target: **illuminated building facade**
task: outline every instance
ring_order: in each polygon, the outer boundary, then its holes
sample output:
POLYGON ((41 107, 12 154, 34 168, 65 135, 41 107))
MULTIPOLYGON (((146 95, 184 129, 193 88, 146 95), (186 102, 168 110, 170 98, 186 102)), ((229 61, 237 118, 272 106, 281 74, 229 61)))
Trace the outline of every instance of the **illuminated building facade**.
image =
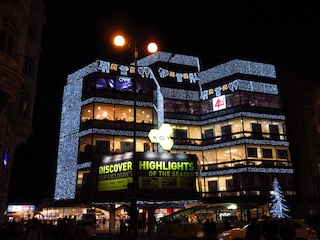
MULTIPOLYGON (((115 199, 116 191, 107 191, 102 194, 97 189, 106 189, 97 184, 98 172, 104 160, 119 161, 118 165, 109 165, 100 169, 119 168, 127 169, 129 165, 118 160, 133 151, 133 136, 136 136, 136 153, 173 155, 174 161, 185 155, 197 156, 198 166, 195 171, 195 189, 198 193, 192 198, 202 204, 211 204, 220 209, 226 207, 231 203, 237 204, 242 218, 249 212, 256 214, 266 214, 271 192, 273 179, 277 178, 290 207, 296 193, 289 147, 286 130, 286 121, 277 84, 275 65, 236 59, 200 72, 199 58, 195 57, 164 52, 159 52, 139 60, 136 76, 132 65, 126 66, 111 62, 98 60, 69 75, 64 89, 59 140, 55 192, 55 201, 92 202, 127 202, 131 196, 119 194, 120 199, 115 199), (151 129, 159 129, 164 123, 170 124, 173 129, 171 137, 174 143, 170 151, 163 151, 159 145, 151 142, 148 136, 151 129), (136 94, 132 89, 136 79, 136 94), (136 106, 136 114, 134 117, 134 106, 136 106)), ((142 196, 139 200, 139 195, 137 200, 169 201, 163 196, 142 196)), ((181 199, 177 193, 170 201, 182 202, 190 199, 186 196, 181 199)), ((159 184, 150 181, 150 186, 161 190, 159 184)), ((124 189, 130 193, 130 184, 124 184, 124 189)), ((139 177, 139 188, 142 183, 139 177)))
POLYGON ((16 151, 25 144, 32 132, 32 121, 34 106, 36 87, 38 63, 41 52, 41 42, 42 30, 46 20, 44 13, 44 4, 42 0, 21 0, 19 1, 0 1, 0 124, 1 128, 0 133, 0 222, 2 222, 7 206, 7 198, 9 190, 9 184, 16 151))

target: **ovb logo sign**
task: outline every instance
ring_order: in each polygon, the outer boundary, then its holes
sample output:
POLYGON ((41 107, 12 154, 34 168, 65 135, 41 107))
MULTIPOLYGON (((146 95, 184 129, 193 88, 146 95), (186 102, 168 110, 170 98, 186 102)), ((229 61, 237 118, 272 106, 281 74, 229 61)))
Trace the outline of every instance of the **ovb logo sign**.
POLYGON ((159 143, 162 149, 165 150, 171 150, 172 147, 174 143, 170 136, 172 135, 173 130, 170 124, 162 124, 160 128, 161 129, 153 129, 149 132, 148 136, 151 142, 154 143, 159 143))

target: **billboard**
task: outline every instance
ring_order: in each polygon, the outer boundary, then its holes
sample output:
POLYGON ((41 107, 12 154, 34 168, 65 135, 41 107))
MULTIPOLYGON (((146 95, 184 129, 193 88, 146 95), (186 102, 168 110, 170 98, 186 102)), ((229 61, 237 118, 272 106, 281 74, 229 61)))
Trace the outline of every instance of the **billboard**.
POLYGON ((136 161, 132 162, 133 156, 133 152, 105 157, 98 167, 98 178, 97 191, 101 196, 101 193, 108 193, 116 191, 126 191, 130 190, 130 184, 136 182, 137 190, 137 198, 153 200, 155 199, 160 200, 192 199, 197 199, 196 180, 199 165, 197 156, 193 154, 171 154, 167 152, 160 153, 158 152, 142 152, 136 153, 136 161))

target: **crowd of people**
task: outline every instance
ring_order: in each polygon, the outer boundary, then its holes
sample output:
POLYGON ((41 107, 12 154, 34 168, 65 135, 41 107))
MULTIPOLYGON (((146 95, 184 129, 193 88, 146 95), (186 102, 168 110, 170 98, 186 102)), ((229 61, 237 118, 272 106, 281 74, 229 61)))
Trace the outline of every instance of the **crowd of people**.
MULTIPOLYGON (((52 222, 46 223, 41 221, 37 218, 32 218, 26 224, 22 221, 18 222, 12 221, 5 224, 1 224, 0 231, 0 239, 11 240, 85 240, 90 239, 87 234, 85 222, 77 221, 76 218, 65 217, 63 218, 59 218, 56 224, 52 222)), ((276 224, 274 221, 270 221, 270 217, 266 217, 265 221, 260 225, 257 218, 252 218, 247 228, 245 238, 247 240, 260 240, 262 236, 266 240, 293 240, 296 234, 294 227, 291 221, 284 218, 280 224, 276 224)), ((218 232, 217 223, 211 219, 206 219, 203 224, 204 234, 204 240, 216 240, 218 232)), ((123 240, 127 239, 128 229, 127 223, 121 218, 120 225, 119 240, 123 240)), ((228 230, 232 228, 229 220, 228 219, 224 221, 223 230, 228 230)), ((137 229, 144 233, 144 231, 145 225, 144 224, 137 229)), ((103 228, 105 225, 105 221, 103 221, 103 228)))
POLYGON ((74 218, 68 217, 67 216, 63 218, 59 218, 55 225, 52 221, 48 222, 44 222, 35 217, 31 219, 24 223, 23 219, 18 222, 14 221, 10 222, 6 222, 0 225, 0 239, 9 240, 84 240, 88 239, 88 237, 84 226, 84 222, 78 221, 74 218))

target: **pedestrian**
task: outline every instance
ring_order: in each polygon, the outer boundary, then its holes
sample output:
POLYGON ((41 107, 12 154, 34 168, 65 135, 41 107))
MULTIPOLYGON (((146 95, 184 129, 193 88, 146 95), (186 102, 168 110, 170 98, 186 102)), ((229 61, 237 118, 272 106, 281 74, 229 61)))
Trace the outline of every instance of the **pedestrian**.
POLYGON ((292 222, 286 219, 283 219, 280 225, 279 230, 279 235, 281 236, 282 240, 293 240, 296 234, 296 232, 295 230, 292 222))
POLYGON ((127 225, 125 223, 123 219, 120 219, 120 233, 119 240, 125 240, 126 238, 127 229, 127 225))
POLYGON ((217 237, 217 226, 216 222, 212 219, 211 218, 210 225, 211 239, 215 240, 217 237))
POLYGON ((107 218, 103 217, 102 222, 103 225, 102 225, 104 229, 106 226, 106 219, 107 218))
POLYGON ((230 230, 231 228, 231 224, 229 219, 226 219, 224 223, 223 229, 226 231, 226 230, 230 230))
POLYGON ((206 240, 210 240, 212 239, 211 236, 211 228, 210 230, 211 226, 209 218, 208 220, 207 218, 204 224, 204 232, 205 238, 206 240))
POLYGON ((260 227, 258 223, 258 219, 253 217, 250 223, 247 228, 245 238, 247 240, 259 240, 261 236, 261 231, 260 227))
POLYGON ((265 240, 278 240, 279 238, 279 229, 277 224, 273 221, 272 222, 269 216, 266 216, 264 221, 262 225, 262 235, 264 236, 265 240))
POLYGON ((36 218, 32 218, 27 224, 25 233, 24 240, 42 240, 44 239, 42 227, 42 223, 36 218))

